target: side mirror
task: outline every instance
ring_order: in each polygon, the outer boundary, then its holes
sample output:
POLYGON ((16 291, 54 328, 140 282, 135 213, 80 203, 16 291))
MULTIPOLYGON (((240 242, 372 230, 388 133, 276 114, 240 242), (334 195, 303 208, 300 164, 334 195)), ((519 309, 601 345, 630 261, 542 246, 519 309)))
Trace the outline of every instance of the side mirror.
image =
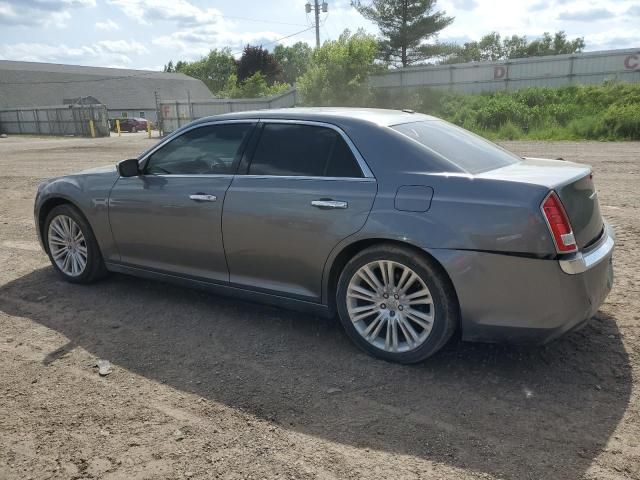
POLYGON ((120 176, 125 177, 132 177, 140 175, 138 160, 134 158, 135 159, 128 159, 120 161, 117 165, 117 168, 120 176))

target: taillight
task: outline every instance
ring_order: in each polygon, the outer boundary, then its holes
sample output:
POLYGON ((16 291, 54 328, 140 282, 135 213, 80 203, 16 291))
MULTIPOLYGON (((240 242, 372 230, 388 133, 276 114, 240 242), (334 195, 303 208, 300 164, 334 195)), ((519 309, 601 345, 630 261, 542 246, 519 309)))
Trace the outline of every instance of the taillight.
POLYGON ((570 222, 562 203, 555 192, 551 191, 542 204, 541 208, 549 228, 558 253, 569 253, 577 251, 577 246, 570 222))

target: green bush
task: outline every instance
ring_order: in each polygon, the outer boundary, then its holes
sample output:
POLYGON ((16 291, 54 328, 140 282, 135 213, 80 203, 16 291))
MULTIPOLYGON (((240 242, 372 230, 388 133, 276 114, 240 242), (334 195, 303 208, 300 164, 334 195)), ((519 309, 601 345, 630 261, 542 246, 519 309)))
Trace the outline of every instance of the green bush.
POLYGON ((568 132, 576 138, 581 139, 606 139, 606 134, 602 119, 600 116, 592 115, 572 119, 568 124, 567 127, 568 132))
POLYGON ((268 84, 266 78, 262 72, 257 72, 242 82, 238 82, 237 74, 231 74, 228 79, 226 84, 220 92, 221 98, 254 98, 270 96, 285 92, 291 87, 285 83, 274 82, 270 87, 268 84))
POLYGON ((636 139, 640 139, 640 104, 631 105, 631 104, 625 105, 611 105, 604 114, 603 123, 608 132, 610 137, 615 138, 636 139))
POLYGON ((523 132, 521 128, 514 124, 510 121, 508 121, 498 129, 497 133, 497 137, 502 139, 511 140, 515 140, 519 139, 523 137, 523 132))

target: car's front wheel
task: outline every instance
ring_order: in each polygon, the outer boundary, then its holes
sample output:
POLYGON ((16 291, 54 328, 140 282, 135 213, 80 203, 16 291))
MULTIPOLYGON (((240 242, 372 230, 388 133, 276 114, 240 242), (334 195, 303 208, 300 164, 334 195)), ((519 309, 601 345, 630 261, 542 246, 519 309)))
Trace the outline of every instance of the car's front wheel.
POLYGON ((106 271, 100 250, 90 226, 82 214, 73 206, 66 204, 55 207, 48 215, 45 222, 44 238, 47 243, 48 254, 52 264, 58 273, 66 280, 73 283, 90 283, 104 276, 106 271))
POLYGON ((416 363, 434 354, 449 340, 458 323, 458 306, 455 293, 448 279, 434 261, 409 249, 391 244, 381 244, 364 250, 352 258, 344 268, 338 282, 336 301, 340 319, 349 337, 361 348, 372 355, 391 361, 402 363, 416 363))

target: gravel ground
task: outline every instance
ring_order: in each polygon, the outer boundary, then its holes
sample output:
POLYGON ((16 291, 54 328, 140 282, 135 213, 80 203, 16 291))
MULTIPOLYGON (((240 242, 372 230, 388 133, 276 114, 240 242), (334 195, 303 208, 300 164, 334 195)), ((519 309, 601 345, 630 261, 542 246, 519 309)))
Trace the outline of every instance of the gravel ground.
POLYGON ((285 478, 640 479, 640 286, 640 145, 636 143, 509 142, 504 146, 520 154, 580 161, 593 164, 603 212, 616 229, 618 238, 615 288, 598 314, 585 328, 544 347, 524 348, 452 342, 439 354, 420 366, 399 366, 371 359, 351 345, 336 322, 119 275, 92 286, 66 285, 54 273, 35 238, 32 211, 34 193, 39 180, 133 156, 153 143, 142 133, 103 139, 46 139, 10 137, 0 142, 0 479, 285 478), (100 378, 94 365, 99 358, 113 362, 113 374, 100 378))

